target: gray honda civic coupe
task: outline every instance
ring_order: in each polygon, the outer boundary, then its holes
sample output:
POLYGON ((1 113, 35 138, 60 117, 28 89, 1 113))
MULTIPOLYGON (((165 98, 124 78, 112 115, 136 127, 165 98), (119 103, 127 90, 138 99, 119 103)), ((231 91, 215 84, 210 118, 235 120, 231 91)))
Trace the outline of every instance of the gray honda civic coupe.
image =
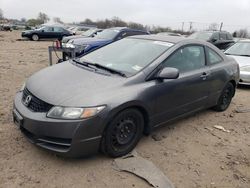
POLYGON ((117 157, 127 154, 136 146, 143 134, 149 134, 155 128, 166 123, 194 113, 201 110, 211 108, 217 111, 223 111, 227 109, 235 93, 235 89, 239 80, 239 67, 233 58, 227 57, 213 45, 202 41, 171 36, 148 35, 146 36, 134 36, 126 38, 96 50, 77 59, 71 60, 43 69, 31 76, 17 93, 14 100, 13 119, 15 123, 29 140, 36 145, 66 157, 79 157, 91 155, 100 151, 112 157, 117 157))

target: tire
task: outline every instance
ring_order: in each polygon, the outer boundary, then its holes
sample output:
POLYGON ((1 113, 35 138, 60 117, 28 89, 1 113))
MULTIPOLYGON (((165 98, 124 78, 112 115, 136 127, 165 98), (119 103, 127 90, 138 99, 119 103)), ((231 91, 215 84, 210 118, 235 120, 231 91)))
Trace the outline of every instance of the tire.
POLYGON ((31 37, 32 40, 34 41, 38 41, 39 40, 39 36, 37 34, 33 34, 31 37))
POLYGON ((102 152, 103 152, 112 157, 119 157, 124 155, 132 151, 139 141, 142 135, 144 127, 144 118, 142 114, 138 110, 134 109, 126 109, 115 116, 115 118, 109 123, 103 136, 102 147, 102 152))
POLYGON ((219 98, 216 106, 212 108, 216 111, 221 112, 226 110, 229 106, 231 102, 232 98, 233 97, 235 92, 235 88, 231 82, 229 82, 223 90, 220 97, 219 98))

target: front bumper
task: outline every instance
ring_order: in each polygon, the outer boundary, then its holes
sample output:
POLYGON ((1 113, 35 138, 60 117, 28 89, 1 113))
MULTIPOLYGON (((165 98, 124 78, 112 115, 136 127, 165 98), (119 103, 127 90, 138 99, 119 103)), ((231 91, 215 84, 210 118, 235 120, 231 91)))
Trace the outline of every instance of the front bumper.
POLYGON ((104 129, 104 121, 102 117, 98 116, 91 118, 83 120, 62 120, 47 118, 45 113, 33 112, 26 107, 22 102, 22 92, 17 92, 14 102, 13 115, 13 119, 15 123, 19 126, 23 134, 27 137, 29 141, 40 147, 54 152, 60 155, 68 157, 81 157, 90 155, 98 152, 101 140, 101 136, 104 129))
POLYGON ((239 84, 244 85, 250 85, 250 72, 242 71, 240 71, 240 77, 239 84))
POLYGON ((21 36, 24 38, 30 38, 31 36, 31 34, 29 33, 22 32, 21 36))

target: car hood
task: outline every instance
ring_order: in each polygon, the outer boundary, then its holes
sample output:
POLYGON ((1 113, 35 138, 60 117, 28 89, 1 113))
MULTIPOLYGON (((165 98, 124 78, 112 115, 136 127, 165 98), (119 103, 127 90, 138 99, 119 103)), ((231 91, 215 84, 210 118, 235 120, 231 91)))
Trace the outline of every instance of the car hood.
POLYGON ((123 85, 127 78, 121 77, 118 75, 106 75, 90 71, 76 65, 67 61, 44 69, 36 73, 29 78, 26 83, 26 88, 34 95, 38 98, 48 103, 53 105, 82 107, 89 106, 94 106, 106 104, 107 99, 112 101, 116 94, 116 90, 120 91, 121 85, 123 85))
POLYGON ((239 67, 241 67, 249 65, 250 67, 250 57, 240 56, 230 55, 228 55, 226 56, 233 57, 239 65, 239 67))
POLYGON ((69 40, 82 38, 86 38, 89 36, 79 35, 73 35, 75 36, 63 37, 62 41, 63 43, 67 43, 69 40))
POLYGON ((33 32, 35 30, 25 30, 21 33, 26 33, 33 32))
POLYGON ((111 42, 113 40, 108 39, 104 39, 92 38, 79 38, 75 39, 72 39, 70 42, 76 45, 85 45, 98 44, 102 44, 111 42))

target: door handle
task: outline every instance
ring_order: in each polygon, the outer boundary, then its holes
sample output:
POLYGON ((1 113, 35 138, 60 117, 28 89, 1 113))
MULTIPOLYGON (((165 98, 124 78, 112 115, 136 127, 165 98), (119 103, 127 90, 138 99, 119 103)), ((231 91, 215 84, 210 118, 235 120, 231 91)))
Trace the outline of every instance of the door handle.
POLYGON ((206 79, 210 74, 211 73, 203 72, 201 76, 199 77, 202 78, 203 80, 207 80, 206 79))

